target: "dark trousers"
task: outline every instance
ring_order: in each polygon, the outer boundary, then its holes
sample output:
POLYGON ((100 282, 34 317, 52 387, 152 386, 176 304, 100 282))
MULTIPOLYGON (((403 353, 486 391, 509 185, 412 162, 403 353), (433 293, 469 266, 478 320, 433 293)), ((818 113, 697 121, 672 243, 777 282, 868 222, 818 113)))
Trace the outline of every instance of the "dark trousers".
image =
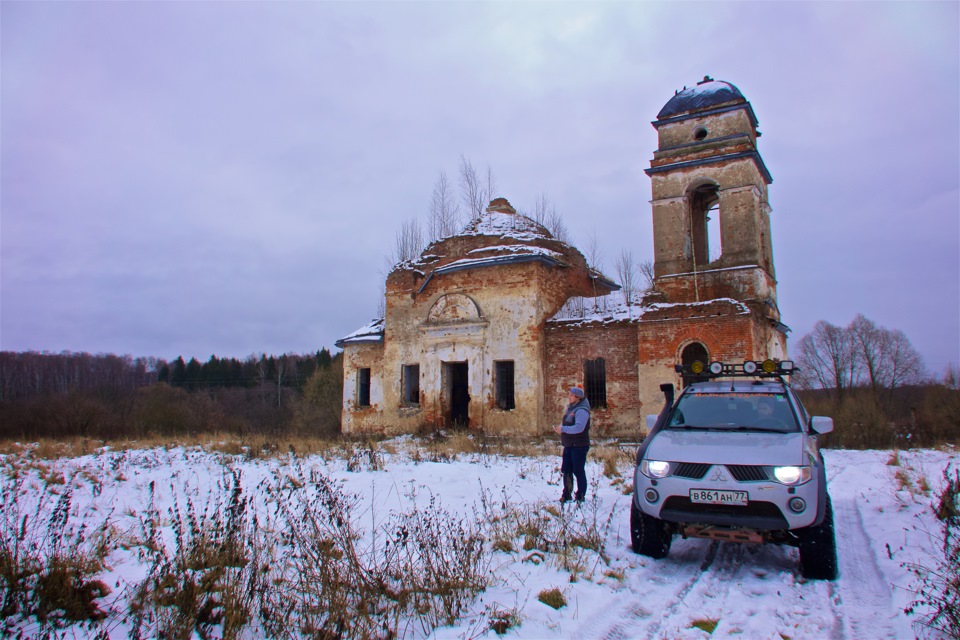
POLYGON ((562 500, 569 500, 573 489, 574 479, 576 479, 576 500, 580 501, 584 500, 587 490, 587 480, 585 466, 589 446, 584 447, 563 447, 561 470, 563 478, 563 489, 562 500))

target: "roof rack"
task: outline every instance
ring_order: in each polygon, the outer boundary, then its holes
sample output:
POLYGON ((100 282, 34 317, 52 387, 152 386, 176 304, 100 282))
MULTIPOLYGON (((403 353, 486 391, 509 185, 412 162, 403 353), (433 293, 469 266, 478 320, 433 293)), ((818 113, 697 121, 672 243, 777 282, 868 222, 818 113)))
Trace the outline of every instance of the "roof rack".
POLYGON ((700 361, 695 361, 688 365, 676 364, 674 368, 678 374, 706 379, 722 377, 745 377, 778 378, 791 375, 797 370, 793 361, 788 360, 778 361, 768 359, 763 361, 747 361, 740 363, 726 363, 715 361, 707 365, 700 361))

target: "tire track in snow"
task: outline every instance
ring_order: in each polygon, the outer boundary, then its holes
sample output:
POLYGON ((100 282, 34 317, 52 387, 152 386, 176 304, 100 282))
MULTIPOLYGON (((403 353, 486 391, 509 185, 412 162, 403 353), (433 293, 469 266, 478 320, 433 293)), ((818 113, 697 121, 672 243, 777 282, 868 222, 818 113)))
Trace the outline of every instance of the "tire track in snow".
MULTIPOLYGON (((738 543, 710 541, 708 554, 710 562, 701 567, 701 577, 680 593, 672 605, 643 636, 636 636, 646 638, 675 638, 678 631, 689 627, 691 613, 691 609, 697 609, 699 615, 706 612, 701 605, 724 602, 732 585, 736 583, 735 577, 742 570, 745 547, 738 543)), ((695 540, 703 545, 705 540, 695 540)))
POLYGON ((670 557, 660 560, 650 560, 638 582, 631 588, 628 600, 623 606, 612 608, 607 615, 593 619, 579 628, 571 637, 576 640, 599 638, 603 640, 625 640, 631 638, 651 638, 658 632, 663 620, 681 605, 685 597, 703 577, 716 559, 718 543, 714 542, 704 545, 702 541, 690 541, 683 545, 674 544, 670 557), (656 588, 650 591, 650 582, 664 585, 682 582, 682 586, 662 602, 654 602, 650 596, 660 592, 656 588))
POLYGON ((836 631, 848 639, 896 637, 891 617, 893 609, 891 589, 876 563, 868 535, 864 527, 857 498, 834 501, 835 534, 837 539, 840 578, 833 588, 835 609, 839 627, 836 631))

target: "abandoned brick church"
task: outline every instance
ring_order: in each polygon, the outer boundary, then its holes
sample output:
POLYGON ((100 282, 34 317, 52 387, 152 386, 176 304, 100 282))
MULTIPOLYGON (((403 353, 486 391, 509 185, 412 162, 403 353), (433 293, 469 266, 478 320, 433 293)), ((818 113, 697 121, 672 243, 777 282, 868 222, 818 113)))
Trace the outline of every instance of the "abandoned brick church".
POLYGON ((581 383, 594 409, 592 430, 596 435, 635 434, 644 428, 643 414, 658 413, 662 405, 661 382, 683 383, 672 367, 679 362, 785 358, 787 330, 778 311, 767 192, 772 179, 757 149, 757 119, 750 104, 733 84, 708 79, 674 94, 652 123, 658 133, 658 147, 646 172, 651 181, 654 242, 654 286, 632 305, 607 305, 619 285, 591 268, 579 250, 552 237, 544 227, 516 212, 506 199, 498 198, 460 234, 433 242, 416 261, 401 263, 386 278, 385 316, 339 341, 344 363, 342 432, 393 435, 456 425, 489 435, 546 435, 558 419, 567 387, 581 383), (720 238, 707 238, 718 228, 720 238))

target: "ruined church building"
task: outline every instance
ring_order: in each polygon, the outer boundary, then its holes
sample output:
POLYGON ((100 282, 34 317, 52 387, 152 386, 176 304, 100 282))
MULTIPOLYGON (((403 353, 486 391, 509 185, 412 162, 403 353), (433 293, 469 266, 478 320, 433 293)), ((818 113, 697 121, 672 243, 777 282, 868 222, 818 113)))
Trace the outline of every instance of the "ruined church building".
POLYGON ((390 435, 459 427, 488 435, 545 435, 558 420, 568 387, 581 383, 594 408, 592 431, 597 435, 638 434, 644 427, 643 414, 658 413, 662 405, 661 382, 683 383, 673 369, 674 363, 784 359, 787 330, 778 311, 767 192, 772 179, 757 149, 758 123, 751 105, 733 84, 707 79, 674 95, 657 114, 658 147, 645 173, 651 178, 654 249, 654 287, 637 303, 594 312, 594 301, 621 288, 615 282, 590 268, 580 250, 553 237, 543 226, 516 212, 506 199, 498 198, 460 234, 434 241, 417 260, 398 264, 386 278, 385 316, 338 341, 344 364, 342 432, 390 435), (720 238, 708 238, 711 216, 718 216, 720 238), (569 301, 582 299, 585 313, 570 313, 569 301), (711 259, 709 248, 719 246, 721 254, 711 259))

